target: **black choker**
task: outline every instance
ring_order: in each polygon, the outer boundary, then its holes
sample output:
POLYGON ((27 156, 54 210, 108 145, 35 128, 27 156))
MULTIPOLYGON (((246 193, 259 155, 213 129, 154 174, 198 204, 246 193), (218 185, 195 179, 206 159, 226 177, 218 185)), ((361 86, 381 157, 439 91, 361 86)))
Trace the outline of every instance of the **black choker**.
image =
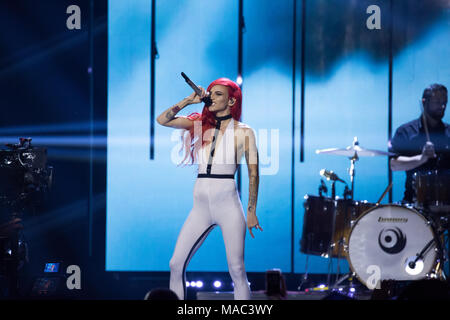
POLYGON ((232 118, 232 115, 230 114, 228 115, 220 117, 216 116, 215 115, 215 119, 218 121, 222 121, 232 118))

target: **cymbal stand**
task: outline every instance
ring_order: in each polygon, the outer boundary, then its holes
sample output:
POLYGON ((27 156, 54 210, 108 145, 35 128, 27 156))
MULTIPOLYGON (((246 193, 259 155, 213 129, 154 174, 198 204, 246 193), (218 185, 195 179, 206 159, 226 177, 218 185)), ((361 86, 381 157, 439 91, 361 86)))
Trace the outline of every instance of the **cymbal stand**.
POLYGON ((337 265, 336 279, 336 283, 340 277, 340 261, 342 257, 341 256, 341 249, 342 247, 343 249, 345 240, 342 236, 339 240, 338 247, 337 265))
MULTIPOLYGON (((357 153, 356 150, 353 156, 354 157, 349 158, 351 162, 351 164, 349 172, 351 183, 351 188, 350 193, 351 199, 351 203, 353 203, 355 186, 355 167, 356 161, 360 159, 359 158, 357 153)), ((340 278, 337 277, 339 277, 340 269, 339 260, 340 262, 340 249, 338 249, 338 268, 336 277, 336 281, 333 286, 333 288, 335 288, 341 283, 344 281, 349 278, 351 279, 353 278, 353 274, 354 273, 350 272, 340 278)), ((359 145, 359 143, 357 137, 354 137, 353 146, 359 145)), ((340 239, 340 243, 338 244, 339 246, 343 245, 343 239, 340 239)), ((334 222, 333 224, 333 234, 334 232, 334 222)), ((334 218, 335 220, 335 215, 334 218)))
POLYGON ((335 186, 336 182, 337 181, 333 181, 332 184, 332 199, 333 203, 332 218, 333 216, 332 223, 332 229, 331 236, 328 248, 328 256, 329 260, 328 267, 327 282, 327 286, 330 286, 331 282, 330 280, 332 271, 332 256, 333 248, 336 244, 332 242, 334 238, 335 234, 336 215, 337 211, 336 190, 335 186))
MULTIPOLYGON (((350 193, 351 199, 351 203, 353 203, 354 196, 355 174, 355 164, 358 159, 359 161, 359 158, 357 153, 356 150, 353 156, 354 157, 349 158, 351 162, 351 164, 349 172, 351 183, 351 188, 350 193)), ((337 270, 336 281, 333 286, 333 288, 334 288, 342 282, 348 278, 352 278, 352 274, 350 271, 348 274, 344 275, 340 278, 338 278, 340 273, 340 263, 339 265, 340 257, 340 246, 343 246, 343 239, 340 239, 339 247, 338 252, 338 265, 337 270)), ((359 143, 357 137, 354 137, 353 146, 359 145, 359 143)), ((333 227, 334 229, 334 224, 333 227)))
MULTIPOLYGON (((332 289, 334 289, 345 280, 350 279, 350 287, 354 286, 352 280, 355 274, 350 271, 346 274, 342 274, 344 275, 340 276, 340 266, 341 252, 341 248, 344 248, 345 240, 342 236, 339 240, 338 257, 337 256, 338 261, 336 278, 335 282, 333 285, 332 289)), ((343 212, 346 214, 351 211, 352 207, 353 201, 350 202, 350 205, 346 200, 345 206, 343 212)))
MULTIPOLYGON (((353 286, 353 279, 355 275, 350 269, 347 273, 340 276, 340 267, 341 251, 341 247, 344 248, 344 243, 345 241, 342 237, 340 240, 340 246, 338 252, 338 263, 336 279, 333 285, 332 289, 334 290, 343 282, 348 279, 349 283, 348 287, 352 288, 353 286)), ((345 208, 344 212, 349 212, 347 211, 351 210, 351 205, 354 201, 351 201, 350 208, 348 207, 345 208)))
MULTIPOLYGON (((353 156, 349 158, 351 162, 350 170, 349 171, 351 182, 351 199, 353 202, 354 196, 354 189, 355 169, 355 162, 360 159, 359 158, 356 149, 353 156)), ((355 135, 353 142, 353 147, 360 145, 358 139, 355 135)))
POLYGON ((354 198, 354 191, 355 173, 355 163, 359 158, 356 152, 355 152, 354 156, 350 158, 351 164, 349 172, 351 181, 351 200, 355 199, 354 198))
POLYGON ((299 286, 298 285, 298 290, 300 291, 302 290, 304 285, 308 285, 309 284, 308 273, 308 268, 309 262, 308 264, 309 259, 309 255, 306 255, 305 266, 305 272, 303 276, 299 286))

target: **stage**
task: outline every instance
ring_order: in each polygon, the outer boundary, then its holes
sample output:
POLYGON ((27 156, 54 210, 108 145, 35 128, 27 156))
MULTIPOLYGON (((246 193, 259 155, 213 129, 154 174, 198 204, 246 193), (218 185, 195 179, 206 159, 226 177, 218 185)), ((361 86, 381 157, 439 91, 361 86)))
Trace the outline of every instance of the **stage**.
POLYGON ((448 300, 444 286, 449 282, 450 176, 450 113, 447 109, 450 72, 450 6, 447 0, 412 1, 266 0, 69 0, 17 0, 0 3, 0 173, 0 300, 143 300, 153 289, 170 289, 179 300, 196 301, 244 299, 255 300, 389 300, 437 294, 448 300))

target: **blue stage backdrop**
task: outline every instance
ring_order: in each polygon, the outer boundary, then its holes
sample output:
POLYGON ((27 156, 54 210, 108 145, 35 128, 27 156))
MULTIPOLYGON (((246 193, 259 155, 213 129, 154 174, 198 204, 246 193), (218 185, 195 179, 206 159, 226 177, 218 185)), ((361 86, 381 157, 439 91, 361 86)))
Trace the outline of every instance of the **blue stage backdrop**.
MULTIPOLYGON (((422 90, 435 81, 450 87, 449 10, 438 1, 429 1, 428 13, 419 25, 414 24, 420 12, 408 10, 409 6, 390 5, 390 1, 370 1, 346 2, 342 1, 246 0, 244 4, 245 27, 243 55, 243 108, 242 121, 254 128, 260 148, 260 184, 257 214, 264 231, 253 239, 247 234, 245 257, 246 269, 250 272, 263 272, 273 267, 289 272, 327 273, 329 259, 311 255, 306 266, 306 255, 299 251, 304 211, 304 195, 317 195, 321 168, 332 170, 349 182, 348 169, 350 164, 348 158, 315 154, 316 149, 349 146, 356 136, 362 147, 387 151, 388 142, 389 80, 390 51, 393 58, 392 94, 393 130, 401 124, 419 116, 422 90), (304 160, 300 161, 300 121, 302 74, 301 64, 302 48, 304 53, 304 160), (381 30, 368 30, 366 7, 376 4, 381 10, 381 30), (402 19, 394 19, 391 48, 389 23, 391 15, 402 19), (305 28, 304 49, 300 31, 305 28), (304 7, 306 20, 302 21, 304 7)), ((106 271, 168 271, 170 258, 180 230, 192 206, 193 188, 196 176, 195 167, 177 167, 181 131, 155 125, 155 158, 150 161, 150 58, 151 0, 109 0, 107 207, 106 271)), ((155 65, 155 88, 156 116, 192 92, 179 74, 182 70, 203 88, 218 77, 237 78, 238 48, 238 1, 220 0, 156 0, 156 37, 159 56, 155 65)), ((356 165, 356 199, 376 202, 388 184, 388 165, 386 157, 360 159, 356 165)), ((188 271, 227 271, 225 251, 220 229, 216 227, 191 261, 188 271)), ((405 173, 394 173, 394 202, 401 200, 405 173)), ((247 167, 242 165, 242 202, 245 209, 248 199, 247 167)), ((202 105, 192 105, 183 110, 182 115, 201 111, 202 105)), ((340 260, 341 273, 348 270, 347 261, 340 260)), ((343 187, 338 185, 337 194, 342 195, 343 187)), ((336 271, 337 263, 335 259, 331 267, 336 271)))

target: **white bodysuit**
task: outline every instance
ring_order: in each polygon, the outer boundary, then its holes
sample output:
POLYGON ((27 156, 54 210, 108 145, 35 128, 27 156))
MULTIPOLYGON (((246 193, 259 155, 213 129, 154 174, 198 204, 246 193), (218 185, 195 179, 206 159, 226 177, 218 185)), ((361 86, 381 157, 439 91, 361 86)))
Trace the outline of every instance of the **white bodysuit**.
MULTIPOLYGON (((180 299, 186 299, 185 272, 190 260, 212 230, 216 225, 221 228, 225 246, 229 272, 234 283, 234 299, 239 300, 250 300, 250 291, 244 265, 244 249, 246 229, 246 220, 234 178, 237 167, 236 163, 234 131, 234 119, 231 119, 222 137, 218 135, 221 121, 217 119, 217 124, 214 133, 214 137, 211 143, 201 148, 199 154, 198 177, 194 186, 194 194, 193 207, 182 228, 177 240, 174 252, 170 262, 170 289, 174 291, 180 299)), ((227 117, 215 118, 225 120, 227 117)))

